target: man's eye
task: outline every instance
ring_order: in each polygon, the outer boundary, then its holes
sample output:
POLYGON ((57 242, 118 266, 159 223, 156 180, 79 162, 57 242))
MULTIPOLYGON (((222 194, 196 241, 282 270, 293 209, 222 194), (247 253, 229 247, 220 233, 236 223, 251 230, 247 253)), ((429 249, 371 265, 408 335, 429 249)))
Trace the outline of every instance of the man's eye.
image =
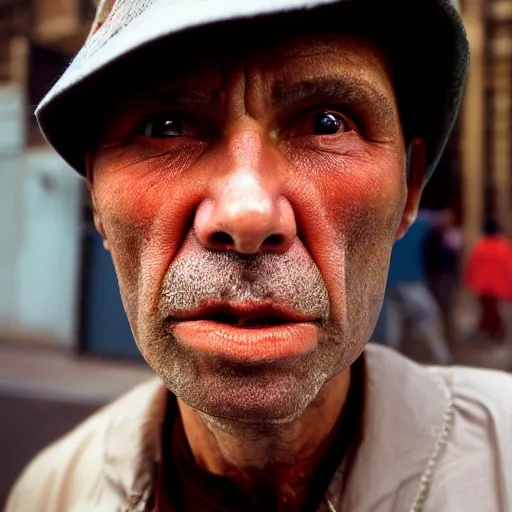
POLYGON ((143 127, 143 132, 144 136, 154 138, 163 138, 180 137, 184 135, 184 131, 183 120, 176 116, 168 115, 163 116, 159 116, 148 120, 143 127))
POLYGON ((346 132, 351 130, 350 126, 346 119, 339 114, 331 112, 319 112, 314 115, 313 124, 313 131, 315 135, 335 135, 339 133, 346 132))

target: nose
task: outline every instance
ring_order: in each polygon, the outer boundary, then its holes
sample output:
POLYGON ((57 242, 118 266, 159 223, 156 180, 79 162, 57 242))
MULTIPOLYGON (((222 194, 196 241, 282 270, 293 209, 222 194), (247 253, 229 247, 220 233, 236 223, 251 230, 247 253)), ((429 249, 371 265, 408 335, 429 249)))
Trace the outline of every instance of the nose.
POLYGON ((247 255, 263 252, 285 252, 291 245, 296 235, 296 222, 292 207, 288 200, 278 194, 271 183, 266 183, 257 173, 242 169, 231 174, 220 186, 217 193, 203 201, 200 205, 195 216, 194 228, 197 238, 204 247, 215 250, 228 250, 247 255))

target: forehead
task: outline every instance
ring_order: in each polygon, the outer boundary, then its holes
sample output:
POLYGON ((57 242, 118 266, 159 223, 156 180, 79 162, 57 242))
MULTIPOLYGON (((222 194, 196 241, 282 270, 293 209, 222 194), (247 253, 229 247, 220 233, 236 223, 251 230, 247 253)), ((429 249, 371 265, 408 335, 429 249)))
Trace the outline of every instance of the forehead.
MULTIPOLYGON (((354 91, 358 89, 375 98, 394 95, 390 61, 386 52, 374 42, 358 35, 313 33, 300 33, 248 40, 238 45, 221 43, 206 46, 195 43, 180 45, 183 51, 171 58, 165 47, 155 51, 153 58, 132 67, 132 78, 121 82, 111 106, 125 106, 127 98, 132 102, 153 103, 168 99, 164 96, 172 91, 173 100, 196 105, 210 100, 211 94, 225 89, 231 75, 244 73, 246 81, 261 81, 260 88, 267 89, 276 104, 293 98, 293 84, 322 82, 354 91)), ((322 91, 329 93, 327 85, 322 91)))

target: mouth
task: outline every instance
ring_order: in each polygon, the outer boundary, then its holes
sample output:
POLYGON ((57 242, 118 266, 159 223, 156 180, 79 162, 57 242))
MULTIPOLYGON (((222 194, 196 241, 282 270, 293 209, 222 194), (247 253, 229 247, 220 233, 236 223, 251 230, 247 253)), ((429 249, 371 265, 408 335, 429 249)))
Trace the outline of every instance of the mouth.
POLYGON ((299 314, 288 309, 269 304, 264 305, 246 304, 209 304, 189 313, 173 318, 171 329, 180 343, 203 354, 243 363, 260 363, 266 361, 274 361, 303 355, 314 349, 318 340, 318 318, 299 314))
POLYGON ((300 322, 296 318, 273 315, 273 316, 267 312, 255 311, 252 316, 238 315, 233 313, 221 312, 214 314, 205 315, 195 319, 215 322, 245 329, 256 329, 277 326, 300 322))

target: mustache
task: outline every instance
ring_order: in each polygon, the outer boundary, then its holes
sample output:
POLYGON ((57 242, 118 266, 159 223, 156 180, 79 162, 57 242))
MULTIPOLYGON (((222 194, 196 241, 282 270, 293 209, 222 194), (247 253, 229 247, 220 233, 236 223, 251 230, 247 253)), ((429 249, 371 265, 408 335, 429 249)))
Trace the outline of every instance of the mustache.
POLYGON ((233 305, 250 303, 255 305, 264 304, 282 305, 297 314, 324 319, 328 319, 330 307, 328 292, 319 269, 306 252, 291 249, 285 253, 263 253, 247 256, 242 256, 233 252, 219 252, 205 249, 195 253, 177 258, 169 268, 163 281, 160 300, 160 310, 163 317, 170 318, 186 314, 212 302, 229 304, 233 305))

